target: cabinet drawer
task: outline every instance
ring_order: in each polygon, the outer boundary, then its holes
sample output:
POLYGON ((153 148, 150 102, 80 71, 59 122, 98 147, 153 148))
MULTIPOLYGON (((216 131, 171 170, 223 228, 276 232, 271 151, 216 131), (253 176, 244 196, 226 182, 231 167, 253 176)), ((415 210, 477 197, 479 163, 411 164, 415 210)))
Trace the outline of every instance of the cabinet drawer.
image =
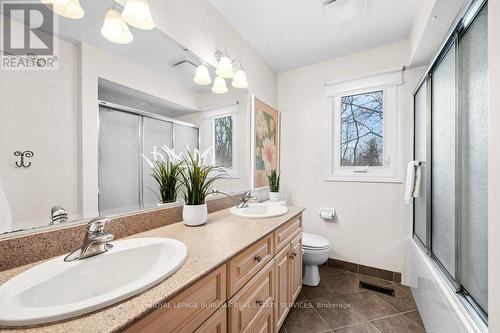
MULTIPOLYGON (((270 308, 261 314, 260 313, 258 320, 256 320, 254 325, 248 329, 248 332, 257 333, 274 333, 273 322, 273 313, 271 309, 270 308)), ((278 331, 276 331, 276 333, 278 333, 278 331)))
POLYGON ((278 252, 290 242, 301 230, 301 218, 302 217, 298 216, 283 225, 278 228, 274 233, 275 240, 276 252, 278 252))
POLYGON ((201 326, 196 330, 196 333, 227 333, 227 310, 225 306, 223 306, 215 313, 201 326))
POLYGON ((274 261, 271 261, 248 283, 229 301, 228 318, 228 330, 231 332, 253 332, 253 328, 261 318, 263 314, 269 311, 272 315, 274 292, 274 261))
POLYGON ((272 234, 270 234, 263 239, 252 245, 246 249, 241 253, 228 262, 228 288, 227 290, 228 298, 235 294, 247 282, 263 267, 271 260, 274 254, 274 246, 272 234))
POLYGON ((224 265, 195 284, 170 301, 163 307, 156 310, 139 321, 126 330, 127 333, 134 332, 193 332, 215 312, 223 304, 226 299, 226 266, 224 265))

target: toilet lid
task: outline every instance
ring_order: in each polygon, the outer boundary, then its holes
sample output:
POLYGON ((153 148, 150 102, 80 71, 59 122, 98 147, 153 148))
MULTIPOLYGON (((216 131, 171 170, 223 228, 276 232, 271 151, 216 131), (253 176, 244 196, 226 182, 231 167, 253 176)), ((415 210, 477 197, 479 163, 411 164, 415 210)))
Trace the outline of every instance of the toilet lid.
POLYGON ((329 244, 328 240, 321 236, 309 233, 303 232, 302 235, 303 248, 319 249, 323 249, 329 247, 330 244, 329 244))

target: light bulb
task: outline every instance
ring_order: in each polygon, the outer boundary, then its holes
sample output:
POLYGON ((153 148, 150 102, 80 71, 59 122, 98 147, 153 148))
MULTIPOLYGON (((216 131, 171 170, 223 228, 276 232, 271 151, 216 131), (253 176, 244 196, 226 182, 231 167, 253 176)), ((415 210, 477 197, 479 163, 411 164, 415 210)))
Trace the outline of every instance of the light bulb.
POLYGON ((212 88, 212 92, 219 94, 222 94, 227 92, 228 90, 226 86, 225 80, 221 77, 217 76, 214 81, 213 87, 212 88))
POLYGON ((219 61, 217 66, 216 73, 217 75, 223 78, 232 78, 234 75, 233 66, 232 68, 232 63, 229 57, 225 56, 222 56, 219 61))
POLYGON ((130 31, 126 23, 122 19, 119 11, 113 9, 109 9, 106 13, 104 23, 101 29, 101 34, 107 39, 112 42, 120 44, 126 44, 132 42, 133 36, 130 31))
POLYGON ((246 74, 244 70, 243 69, 239 69, 235 74, 232 82, 232 86, 236 88, 244 89, 248 88, 248 84, 246 74))
POLYGON ((83 17, 85 13, 78 0, 41 0, 41 3, 46 4, 51 4, 53 12, 61 16, 68 18, 74 19, 78 19, 83 17))
POLYGON ((146 0, 127 0, 125 7, 121 15, 122 19, 127 23, 132 26, 140 29, 149 30, 153 29, 155 26, 151 14, 148 1, 146 0))
POLYGON ((208 85, 212 82, 208 69, 205 65, 201 64, 203 65, 198 66, 195 75, 193 79, 194 82, 200 85, 208 85))

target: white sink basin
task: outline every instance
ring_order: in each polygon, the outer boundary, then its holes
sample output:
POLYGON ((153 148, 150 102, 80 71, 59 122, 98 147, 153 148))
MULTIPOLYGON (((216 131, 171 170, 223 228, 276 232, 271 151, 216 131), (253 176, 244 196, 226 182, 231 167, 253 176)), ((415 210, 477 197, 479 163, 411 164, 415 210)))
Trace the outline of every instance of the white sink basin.
POLYGON ((140 293, 157 284, 172 274, 182 266, 187 256, 187 249, 183 243, 174 239, 160 238, 140 238, 113 242, 114 247, 105 253, 81 260, 65 262, 63 256, 50 260, 21 273, 0 286, 0 326, 20 326, 40 324, 61 320, 80 315, 105 307, 140 293))
POLYGON ((284 206, 276 204, 270 204, 256 203, 254 204, 249 204, 249 207, 243 208, 231 207, 230 211, 233 215, 246 218, 268 218, 280 216, 288 213, 288 208, 284 206))

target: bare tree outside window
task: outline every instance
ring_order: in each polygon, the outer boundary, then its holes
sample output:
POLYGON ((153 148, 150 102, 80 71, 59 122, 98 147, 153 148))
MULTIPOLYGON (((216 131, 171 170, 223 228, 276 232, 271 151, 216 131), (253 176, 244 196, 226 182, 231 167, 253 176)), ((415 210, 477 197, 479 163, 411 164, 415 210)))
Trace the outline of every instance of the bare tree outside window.
POLYGON ((383 91, 372 92, 347 96, 342 96, 341 101, 341 166, 383 166, 383 151, 384 107, 383 103, 384 95, 383 91))
POLYGON ((231 168, 233 159, 233 124, 231 115, 226 117, 218 118, 214 119, 214 134, 215 140, 214 144, 215 152, 215 162, 217 166, 226 167, 231 168))

